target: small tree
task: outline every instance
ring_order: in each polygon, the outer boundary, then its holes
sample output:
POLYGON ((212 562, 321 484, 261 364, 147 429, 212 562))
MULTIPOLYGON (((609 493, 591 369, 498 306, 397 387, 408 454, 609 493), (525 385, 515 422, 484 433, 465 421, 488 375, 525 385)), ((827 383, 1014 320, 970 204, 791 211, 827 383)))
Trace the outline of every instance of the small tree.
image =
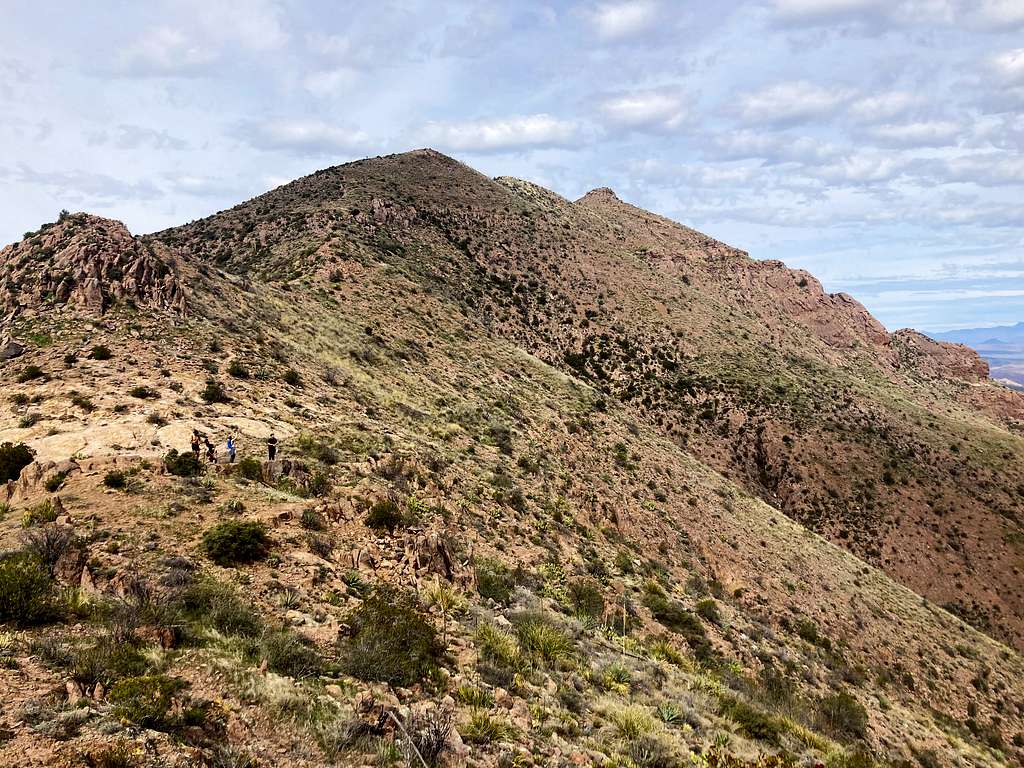
POLYGON ((226 521, 216 525, 204 533, 202 541, 203 548, 208 557, 215 563, 222 566, 233 566, 238 564, 249 563, 264 559, 269 553, 271 542, 262 523, 249 521, 226 521))
POLYGON ((5 441, 0 447, 0 483, 18 479, 23 468, 31 464, 35 456, 35 452, 23 443, 14 444, 5 441))
POLYGON ((216 403, 226 403, 230 400, 222 384, 215 379, 211 378, 206 381, 205 387, 200 393, 200 397, 206 402, 211 404, 216 403))

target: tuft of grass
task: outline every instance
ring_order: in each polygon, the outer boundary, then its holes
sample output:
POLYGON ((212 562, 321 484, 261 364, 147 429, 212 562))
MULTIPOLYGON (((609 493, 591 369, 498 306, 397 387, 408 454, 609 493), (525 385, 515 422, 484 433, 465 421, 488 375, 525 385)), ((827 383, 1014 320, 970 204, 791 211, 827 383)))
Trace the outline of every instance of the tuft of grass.
POLYGON ((634 740, 651 733, 656 727, 656 721, 645 707, 638 705, 630 705, 614 708, 609 714, 609 719, 614 726, 618 736, 628 741, 634 740))
POLYGON ((497 742, 514 742, 519 736, 519 731, 507 722, 491 716, 485 711, 477 710, 472 713, 469 721, 460 732, 462 736, 467 742, 475 744, 489 744, 497 742))
POLYGON ((569 661, 575 656, 575 646, 571 638, 562 630, 543 617, 533 616, 517 622, 515 630, 521 648, 533 661, 541 666, 556 666, 569 661))

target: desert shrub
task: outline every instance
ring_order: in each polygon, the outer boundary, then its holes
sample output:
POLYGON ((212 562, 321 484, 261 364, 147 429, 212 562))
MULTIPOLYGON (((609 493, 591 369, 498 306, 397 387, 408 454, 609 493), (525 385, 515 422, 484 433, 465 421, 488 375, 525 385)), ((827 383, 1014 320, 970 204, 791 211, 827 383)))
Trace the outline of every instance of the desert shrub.
POLYGON ((35 452, 23 443, 14 444, 5 441, 0 447, 0 484, 12 480, 17 480, 23 468, 28 465, 34 460, 35 452))
POLYGON ((26 510, 21 519, 21 523, 22 527, 27 528, 38 525, 54 522, 57 516, 56 511, 50 499, 45 499, 26 510))
POLYGON ((44 484, 44 488, 51 493, 55 492, 62 487, 67 477, 67 472, 57 472, 47 478, 44 484))
POLYGON ((329 475, 322 471, 317 471, 310 476, 304 483, 304 489, 305 495, 313 497, 323 497, 329 495, 332 485, 332 481, 329 475))
POLYGON ((589 578, 578 578, 569 582, 567 589, 567 594, 570 606, 576 615, 591 618, 597 618, 603 615, 605 604, 604 598, 599 585, 596 580, 589 578))
POLYGON ((651 611, 655 619, 665 627, 683 636, 699 660, 706 661, 712 657, 714 652, 705 630, 702 624, 695 614, 685 609, 682 604, 657 591, 648 591, 644 597, 644 603, 651 611))
POLYGON ((106 487, 114 489, 123 489, 127 487, 128 481, 128 477, 124 471, 116 470, 111 470, 106 473, 104 477, 103 483, 106 487))
POLYGON ((32 427, 42 418, 40 414, 35 412, 31 412, 25 414, 18 422, 18 427, 24 429, 32 427))
POLYGON ((327 443, 317 439, 310 435, 303 435, 298 438, 297 445, 300 451, 303 455, 321 462, 328 465, 334 465, 338 463, 339 459, 337 451, 327 443))
POLYGON ((393 533, 395 529, 404 525, 404 515, 397 502, 391 499, 382 499, 373 504, 363 521, 368 527, 376 529, 386 529, 389 533, 393 533))
POLYGON ((513 742, 518 736, 518 731, 511 725, 504 721, 490 716, 487 712, 478 710, 472 713, 469 723, 460 730, 460 734, 466 742, 477 744, 487 744, 504 741, 513 742))
POLYGON ((476 559, 474 565, 477 581, 477 589, 481 597, 492 599, 499 603, 507 603, 510 598, 514 583, 512 576, 508 568, 498 560, 480 557, 476 559))
POLYGON ((829 638, 821 634, 815 624, 808 619, 801 619, 796 626, 796 632, 799 637, 809 643, 818 646, 827 650, 831 648, 831 642, 829 638))
POLYGON ((494 701, 493 696, 488 690, 467 684, 462 684, 455 691, 454 696, 457 701, 474 709, 488 709, 493 705, 494 701))
POLYGON ((102 746, 97 751, 89 753, 85 759, 85 764, 93 768, 138 768, 142 765, 137 755, 134 742, 128 741, 122 741, 116 744, 102 746))
POLYGON ((168 472, 173 475, 183 477, 193 477, 203 474, 204 468, 199 459, 198 460, 192 452, 179 453, 176 449, 172 449, 164 456, 164 463, 168 472))
POLYGON ((696 604, 695 609, 696 614, 710 623, 716 625, 721 624, 721 615, 718 609, 717 604, 714 599, 708 598, 700 601, 696 604))
POLYGON ((514 669, 518 669, 523 666, 524 662, 517 639, 511 634, 493 624, 486 623, 480 625, 477 630, 476 639, 481 657, 489 661, 493 661, 502 666, 514 669))
POLYGON ((246 479, 259 482, 262 478, 262 465, 260 461, 252 457, 245 457, 238 462, 237 467, 238 474, 246 479))
POLYGON ((101 683, 108 688, 120 679, 143 675, 149 670, 149 664, 136 641, 130 637, 118 637, 113 633, 99 636, 92 643, 71 650, 68 663, 69 671, 72 678, 85 686, 101 683))
POLYGON ((562 630, 541 615, 532 615, 517 619, 515 629, 521 649, 535 662, 542 666, 554 666, 572 658, 575 653, 575 647, 571 638, 562 630))
POLYGON ((130 388, 128 391, 129 396, 139 399, 154 399, 159 397, 159 393, 150 387, 141 385, 130 388))
POLYGON ((443 653, 435 629, 410 595, 391 589, 378 589, 363 601, 349 618, 350 636, 344 640, 343 654, 345 671, 358 679, 383 682, 397 686, 408 686, 422 679, 435 669, 443 653))
POLYGON ((22 393, 15 393, 10 396, 9 400, 13 405, 22 406, 29 404, 30 400, 29 395, 22 393))
POLYGON ((311 531, 321 531, 326 529, 327 525, 326 521, 323 516, 315 509, 307 507, 302 513, 300 517, 300 525, 305 529, 311 531))
POLYGON ((96 345, 90 350, 89 357, 94 360, 98 360, 103 361, 111 359, 112 354, 109 348, 104 345, 96 345))
POLYGON ((271 543, 264 525, 258 522, 230 520, 222 522, 207 530, 202 536, 202 547, 207 556, 215 563, 222 566, 232 566, 261 560, 268 556, 271 543))
POLYGON ((204 389, 200 392, 201 399, 210 404, 217 403, 226 403, 230 400, 222 384, 215 379, 209 378, 206 382, 204 389))
POLYGON ((307 545, 310 552, 326 560, 330 560, 334 550, 335 545, 333 540, 330 536, 318 535, 313 532, 307 535, 307 545))
POLYGON ((429 766, 439 766, 444 752, 448 749, 450 741, 450 735, 454 725, 454 713, 452 709, 445 707, 438 708, 410 717, 407 728, 418 753, 429 766))
POLYGON ((64 355, 63 360, 65 367, 70 368, 77 364, 78 360, 78 356, 77 353, 69 353, 64 355))
POLYGON ((867 711, 859 701, 846 691, 838 691, 823 697, 818 701, 816 709, 816 722, 817 728, 834 738, 846 740, 864 738, 866 734, 868 718, 867 711))
POLYGON ((175 695, 185 687, 184 681, 163 675, 145 675, 123 679, 114 684, 108 695, 108 699, 113 705, 113 712, 116 717, 139 726, 157 729, 167 728, 173 721, 172 711, 175 695))
POLYGON ((259 636, 263 630, 263 622, 248 601, 242 599, 233 588, 212 579, 200 579, 191 584, 179 594, 174 604, 184 618, 198 628, 211 628, 223 634, 250 638, 259 636))
POLYGON ((71 403, 86 413, 91 413, 97 408, 90 398, 76 391, 72 391, 69 395, 69 399, 71 403))
POLYGON ((250 375, 249 372, 241 362, 237 360, 232 360, 227 369, 227 373, 234 378, 243 379, 248 379, 250 375))
POLYGON ((730 696, 722 696, 719 707, 719 713, 736 723, 740 731, 749 738, 762 741, 777 746, 784 729, 778 720, 745 702, 740 699, 730 696))
POLYGON ((53 526, 47 526, 24 532, 21 538, 22 550, 39 558, 51 570, 61 556, 76 544, 75 536, 68 528, 53 526))
POLYGON ((19 383, 24 383, 42 378, 45 376, 44 371, 37 365, 31 364, 23 367, 19 372, 16 378, 19 383))
POLYGON ((291 386, 301 386, 301 375, 295 370, 289 367, 282 376, 282 380, 287 384, 291 386))
POLYGON ((30 625, 40 623, 51 618, 53 613, 53 585, 49 569, 45 563, 35 554, 23 551, 10 553, 0 556, 0 622, 11 622, 21 625, 30 625))
POLYGON ((267 661, 267 668, 271 671, 297 679, 312 677, 320 673, 323 668, 323 663, 319 654, 312 644, 288 629, 267 629, 251 650, 252 657, 267 661))

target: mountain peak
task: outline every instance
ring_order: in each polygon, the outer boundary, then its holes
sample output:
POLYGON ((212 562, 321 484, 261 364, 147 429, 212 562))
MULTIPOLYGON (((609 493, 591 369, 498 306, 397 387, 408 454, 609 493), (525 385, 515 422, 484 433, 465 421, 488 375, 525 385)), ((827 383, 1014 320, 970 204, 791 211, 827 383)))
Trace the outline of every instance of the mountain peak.
POLYGON ((588 192, 576 202, 582 203, 585 202, 598 202, 607 201, 622 202, 611 187, 598 187, 588 192))

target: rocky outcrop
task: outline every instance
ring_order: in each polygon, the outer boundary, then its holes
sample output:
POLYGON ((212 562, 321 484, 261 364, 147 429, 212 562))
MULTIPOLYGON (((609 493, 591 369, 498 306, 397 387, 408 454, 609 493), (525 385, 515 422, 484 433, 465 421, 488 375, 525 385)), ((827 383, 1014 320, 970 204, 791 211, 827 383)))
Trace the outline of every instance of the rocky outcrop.
POLYGON ((182 314, 186 311, 186 293, 175 270, 156 255, 151 248, 132 236, 121 222, 85 214, 65 214, 58 222, 48 225, 0 251, 0 318, 8 318, 29 311, 37 311, 53 306, 66 306, 91 315, 100 315, 119 302, 182 314))
POLYGON ((985 381, 989 375, 989 366, 974 350, 964 345, 938 341, 911 329, 903 329, 892 334, 892 344, 902 364, 929 378, 958 379, 971 382, 985 381))

